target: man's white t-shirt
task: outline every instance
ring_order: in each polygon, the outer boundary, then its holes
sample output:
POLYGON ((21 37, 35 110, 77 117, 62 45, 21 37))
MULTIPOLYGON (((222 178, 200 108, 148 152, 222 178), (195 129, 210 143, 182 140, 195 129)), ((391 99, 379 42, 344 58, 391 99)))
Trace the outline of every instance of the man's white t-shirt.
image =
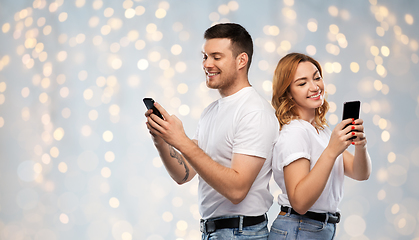
MULTIPOLYGON (((291 206, 288 197, 284 180, 283 168, 298 159, 305 158, 310 161, 310 170, 312 169, 328 144, 331 136, 331 130, 327 127, 317 133, 316 129, 309 122, 302 120, 293 120, 288 124, 283 126, 277 142, 274 147, 272 165, 274 179, 284 193, 278 195, 278 201, 279 205, 287 206, 291 206)), ((336 160, 326 185, 322 193, 318 199, 308 211, 324 213, 325 212, 339 212, 338 206, 343 196, 344 171, 343 158, 341 153, 336 160)))
POLYGON ((202 113, 194 139, 196 139, 200 148, 215 161, 224 166, 231 167, 231 161, 234 153, 260 157, 266 159, 257 177, 244 200, 238 204, 234 204, 215 190, 209 185, 199 176, 199 186, 198 193, 200 205, 200 213, 203 219, 211 218, 221 216, 243 215, 250 216, 256 216, 264 214, 269 209, 272 204, 273 198, 269 190, 269 183, 271 176, 271 159, 273 146, 277 139, 279 130, 279 125, 274 113, 273 107, 251 87, 247 87, 242 89, 238 92, 230 96, 222 98, 210 104, 202 113))

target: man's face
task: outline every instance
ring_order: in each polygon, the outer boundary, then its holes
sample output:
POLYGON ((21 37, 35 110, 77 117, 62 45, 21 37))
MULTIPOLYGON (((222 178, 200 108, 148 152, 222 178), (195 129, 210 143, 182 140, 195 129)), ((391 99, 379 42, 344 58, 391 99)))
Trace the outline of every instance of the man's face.
POLYGON ((237 77, 237 68, 236 59, 233 55, 231 47, 231 40, 224 38, 217 38, 213 39, 210 39, 205 42, 203 50, 203 69, 206 75, 206 83, 208 87, 213 89, 224 90, 228 89, 232 85, 233 85, 237 77))

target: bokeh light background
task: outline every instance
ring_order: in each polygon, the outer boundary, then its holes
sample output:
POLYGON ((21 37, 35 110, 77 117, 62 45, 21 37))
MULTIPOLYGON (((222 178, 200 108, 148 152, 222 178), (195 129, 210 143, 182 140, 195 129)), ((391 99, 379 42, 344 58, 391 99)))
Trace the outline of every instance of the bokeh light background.
MULTIPOLYGON (((250 74, 250 82, 269 102, 271 97, 271 79, 278 60, 287 53, 295 51, 310 54, 322 64, 331 108, 327 117, 332 128, 340 121, 343 101, 362 100, 362 110, 373 167, 371 178, 365 182, 357 182, 347 179, 345 183, 345 197, 340 207, 344 218, 338 226, 337 239, 387 240, 392 239, 419 239, 419 101, 418 40, 419 2, 411 0, 330 1, 221 1, 145 1, 60 0, 10 1, 1 0, 0 8, 0 239, 36 240, 87 239, 91 240, 172 239, 199 239, 199 215, 197 201, 197 179, 183 186, 176 185, 164 169, 145 126, 143 97, 153 97, 171 113, 182 119, 188 136, 193 136, 201 111, 211 102, 219 98, 217 91, 206 89, 201 65, 204 30, 218 22, 238 22, 248 29, 254 40, 255 52, 250 74)), ((269 212, 270 225, 279 211, 276 201, 269 212)), ((271 189, 275 196, 281 191, 272 180, 271 189)))

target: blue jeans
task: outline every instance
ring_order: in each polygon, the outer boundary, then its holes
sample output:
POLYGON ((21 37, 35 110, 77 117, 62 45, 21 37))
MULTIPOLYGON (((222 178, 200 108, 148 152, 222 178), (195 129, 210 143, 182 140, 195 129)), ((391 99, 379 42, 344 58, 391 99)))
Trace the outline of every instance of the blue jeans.
MULTIPOLYGON (((239 239, 244 239, 267 240, 269 232, 267 226, 269 220, 265 220, 265 221, 258 224, 246 227, 239 226, 239 228, 229 228, 219 229, 214 232, 210 233, 203 232, 201 240, 213 240, 218 239, 222 240, 239 239)), ((222 217, 217 217, 212 220, 227 218, 236 217, 238 216, 224 216, 222 217)))
POLYGON ((310 219, 306 217, 288 213, 284 215, 279 215, 273 223, 270 230, 269 236, 268 240, 306 240, 310 239, 317 240, 333 240, 336 230, 336 224, 332 223, 322 222, 315 220, 310 219))

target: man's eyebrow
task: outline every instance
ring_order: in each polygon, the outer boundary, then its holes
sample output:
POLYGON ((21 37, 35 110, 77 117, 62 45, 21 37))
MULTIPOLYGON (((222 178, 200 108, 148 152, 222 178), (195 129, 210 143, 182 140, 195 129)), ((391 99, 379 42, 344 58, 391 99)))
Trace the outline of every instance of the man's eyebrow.
POLYGON ((201 51, 202 54, 207 55, 212 55, 210 56, 215 55, 225 55, 221 52, 217 52, 207 53, 203 51, 201 51))

